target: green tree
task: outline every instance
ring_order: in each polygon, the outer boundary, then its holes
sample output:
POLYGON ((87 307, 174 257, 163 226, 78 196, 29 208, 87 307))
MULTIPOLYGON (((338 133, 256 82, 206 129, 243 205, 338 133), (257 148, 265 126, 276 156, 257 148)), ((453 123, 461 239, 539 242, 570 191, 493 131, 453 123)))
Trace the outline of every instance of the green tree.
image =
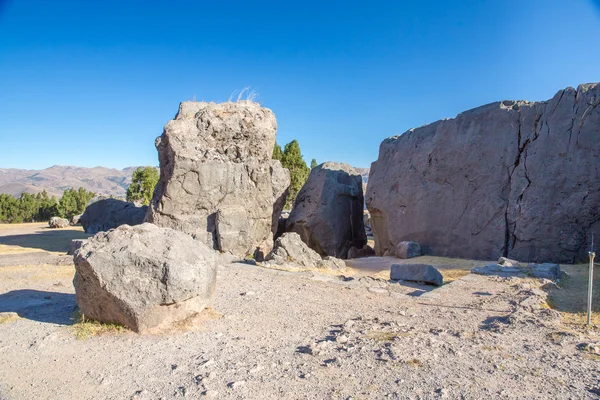
POLYGON ((285 145, 281 161, 283 166, 289 170, 291 181, 288 195, 285 207, 289 209, 293 205, 298 193, 306 181, 310 172, 310 168, 306 164, 301 153, 299 144, 295 139, 293 141, 285 145))
POLYGON ((310 169, 312 170, 313 169, 317 166, 317 162, 316 159, 313 158, 311 161, 310 169))
POLYGON ((26 222, 34 222, 38 214, 39 204, 36 200, 35 196, 29 193, 23 192, 20 197, 18 202, 19 204, 19 208, 20 220, 26 222))
POLYGON ((84 212, 88 202, 94 196, 94 192, 90 192, 83 188, 76 189, 71 188, 64 191, 62 196, 58 203, 58 216, 69 219, 69 220, 75 215, 81 214, 84 212))
POLYGON ((283 156, 283 152, 280 146, 276 143, 274 148, 273 151, 272 159, 281 161, 283 156))
POLYGON ((14 223, 23 222, 20 220, 20 216, 18 200, 14 197, 10 195, 6 194, 0 194, 0 221, 6 223, 14 223))
POLYGON ((149 204, 153 195, 154 189, 159 179, 159 174, 155 167, 139 167, 134 172, 132 178, 132 182, 127 190, 126 197, 127 201, 132 202, 140 202, 145 205, 149 204))
POLYGON ((36 221, 45 221, 49 220, 53 216, 59 215, 58 208, 58 202, 54 196, 50 198, 47 193, 45 189, 41 193, 36 194, 36 200, 38 204, 38 213, 36 217, 36 221))

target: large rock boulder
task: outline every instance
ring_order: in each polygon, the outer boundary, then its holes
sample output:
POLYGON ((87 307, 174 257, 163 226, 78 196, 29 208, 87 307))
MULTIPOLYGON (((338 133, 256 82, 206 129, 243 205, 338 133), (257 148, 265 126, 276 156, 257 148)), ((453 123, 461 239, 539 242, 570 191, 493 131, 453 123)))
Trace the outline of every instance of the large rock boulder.
POLYGON ((327 162, 312 169, 307 181, 298 194, 291 213, 286 223, 286 231, 291 232, 296 232, 308 246, 323 256, 330 256, 345 259, 350 248, 354 247, 360 249, 368 243, 364 226, 363 213, 364 199, 362 189, 362 177, 354 168, 346 164, 327 162))
POLYGON ((456 118, 439 121, 385 140, 381 143, 378 160, 372 164, 366 198, 375 238, 375 249, 379 256, 405 239, 418 241, 426 254, 488 260, 504 256, 532 262, 572 262, 586 258, 589 233, 600 231, 600 193, 597 189, 600 171, 600 84, 586 84, 560 91, 548 102, 502 101, 461 113, 456 118))
POLYGON ((64 228, 69 226, 69 222, 68 219, 63 218, 59 217, 51 217, 48 223, 49 227, 52 228, 64 228))
POLYGON ((399 280, 421 282, 438 286, 442 286, 443 282, 443 276, 435 267, 425 264, 392 264, 390 270, 390 280, 399 280))
POLYGON ((114 230, 99 233, 85 242, 74 254, 76 272, 73 283, 75 287, 77 304, 85 316, 98 321, 121 324, 137 332, 142 333, 154 328, 162 328, 196 314, 204 309, 215 288, 218 254, 201 242, 182 232, 149 224, 144 224, 133 227, 124 225, 114 230))
POLYGON ((80 217, 79 222, 83 227, 86 233, 94 234, 101 231, 107 231, 122 225, 128 225, 132 226, 142 224, 149 206, 136 207, 133 203, 120 200, 109 198, 103 198, 90 203, 80 217))
POLYGON ((328 257, 323 258, 303 242, 298 234, 294 232, 287 232, 275 240, 275 245, 272 251, 265 257, 265 265, 275 265, 281 267, 290 267, 294 269, 302 268, 303 269, 322 269, 345 270, 346 266, 343 260, 332 257, 328 257))
POLYGON ((242 101, 235 103, 229 102, 220 104, 199 102, 181 102, 177 116, 166 124, 163 134, 155 142, 159 153, 160 175, 146 220, 161 226, 177 229, 192 235, 212 248, 242 256, 253 254, 259 259, 271 249, 279 217, 284 204, 290 181, 289 172, 281 166, 280 162, 271 159, 276 136, 277 124, 273 112, 251 101, 242 101))

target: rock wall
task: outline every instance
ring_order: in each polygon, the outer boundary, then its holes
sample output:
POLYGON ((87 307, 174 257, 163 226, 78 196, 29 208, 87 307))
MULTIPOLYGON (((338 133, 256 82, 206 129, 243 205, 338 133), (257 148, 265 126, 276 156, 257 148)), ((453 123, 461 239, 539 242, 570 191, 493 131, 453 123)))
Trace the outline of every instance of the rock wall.
POLYGON ((363 212, 364 198, 362 188, 362 177, 354 168, 346 164, 331 162, 326 162, 312 169, 307 181, 299 192, 290 215, 286 223, 286 231, 298 233, 304 243, 322 256, 330 256, 345 259, 351 247, 359 249, 367 244, 366 232, 364 227, 363 212))
POLYGON ((191 234, 212 248, 242 256, 256 253, 259 258, 269 252, 273 244, 273 235, 276 231, 278 218, 284 205, 290 180, 288 171, 277 161, 271 159, 278 124, 272 111, 250 101, 241 101, 236 103, 229 102, 220 104, 199 102, 181 102, 177 116, 165 126, 163 134, 156 141, 160 165, 160 179, 156 187, 146 220, 160 226, 173 228, 191 234))
POLYGON ((586 84, 559 91, 551 100, 544 102, 502 101, 464 112, 453 119, 442 120, 387 139, 381 143, 378 160, 371 167, 366 199, 371 216, 377 254, 381 254, 401 241, 412 240, 420 243, 425 254, 490 260, 505 256, 524 261, 575 262, 586 258, 589 234, 600 230, 600 84, 586 84))

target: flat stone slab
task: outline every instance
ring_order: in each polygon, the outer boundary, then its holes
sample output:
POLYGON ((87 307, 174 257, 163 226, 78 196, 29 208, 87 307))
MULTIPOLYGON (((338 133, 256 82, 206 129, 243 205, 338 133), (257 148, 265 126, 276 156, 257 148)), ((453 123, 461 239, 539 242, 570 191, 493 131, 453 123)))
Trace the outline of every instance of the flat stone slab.
POLYGON ((475 267, 470 271, 475 274, 491 276, 492 275, 506 277, 516 276, 519 277, 529 277, 547 279, 555 281, 561 278, 562 274, 559 264, 548 263, 536 264, 532 264, 524 265, 518 262, 518 265, 511 265, 489 264, 482 267, 475 267))
POLYGON ((425 264, 392 264, 390 271, 390 280, 399 280, 419 282, 423 282, 437 286, 442 286, 443 282, 443 277, 439 271, 431 265, 425 264))

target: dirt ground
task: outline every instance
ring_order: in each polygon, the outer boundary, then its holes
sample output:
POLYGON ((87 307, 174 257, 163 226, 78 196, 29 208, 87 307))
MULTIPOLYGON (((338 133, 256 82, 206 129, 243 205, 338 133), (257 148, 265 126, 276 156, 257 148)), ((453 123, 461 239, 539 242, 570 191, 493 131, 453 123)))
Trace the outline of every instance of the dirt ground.
POLYGON ((414 284, 398 284, 387 281, 391 258, 373 258, 350 261, 348 272, 338 276, 311 271, 288 272, 236 263, 225 264, 219 268, 216 295, 205 312, 170 332, 141 336, 118 327, 78 321, 72 281, 74 270, 71 259, 63 255, 71 238, 86 236, 80 229, 49 230, 40 225, 0 226, 0 399, 161 399, 176 398, 279 399, 482 399, 596 399, 600 397, 600 357, 582 344, 600 342, 599 326, 587 328, 582 325, 587 266, 563 266, 571 275, 557 286, 544 280, 486 277, 468 274, 470 268, 485 262, 424 257, 411 261, 431 263, 439 267, 448 283, 439 288, 414 284))

